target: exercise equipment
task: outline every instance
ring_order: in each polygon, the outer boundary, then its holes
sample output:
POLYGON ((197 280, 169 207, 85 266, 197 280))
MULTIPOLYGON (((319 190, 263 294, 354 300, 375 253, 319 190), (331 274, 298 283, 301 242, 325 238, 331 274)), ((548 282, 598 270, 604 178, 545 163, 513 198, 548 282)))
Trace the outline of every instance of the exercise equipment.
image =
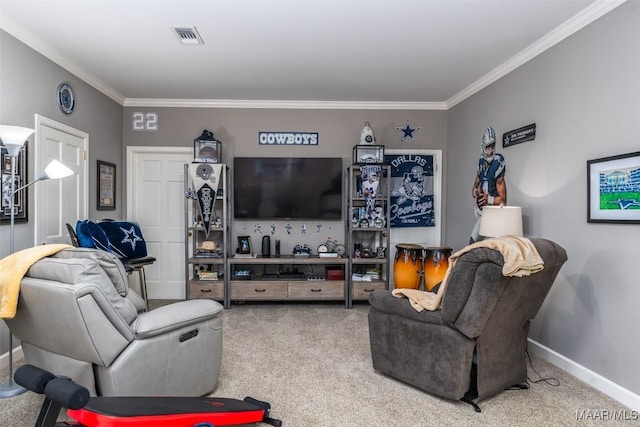
POLYGON ((66 426, 87 427, 206 427, 236 425, 261 422, 277 427, 282 427, 282 422, 269 416, 271 408, 269 403, 247 397, 243 400, 226 398, 201 397, 91 397, 87 389, 68 378, 60 377, 32 365, 23 365, 16 370, 14 377, 16 383, 34 392, 46 396, 34 427, 62 427, 66 426), (67 415, 76 421, 68 422, 56 422, 62 408, 67 408, 67 415))

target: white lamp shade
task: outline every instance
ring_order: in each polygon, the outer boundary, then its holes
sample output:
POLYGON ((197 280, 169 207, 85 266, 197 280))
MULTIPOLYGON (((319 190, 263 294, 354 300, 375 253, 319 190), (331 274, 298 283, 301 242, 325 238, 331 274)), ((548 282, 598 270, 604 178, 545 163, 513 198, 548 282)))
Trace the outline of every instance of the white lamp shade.
POLYGON ((57 179, 64 178, 68 176, 75 174, 71 169, 57 160, 52 160, 47 166, 44 171, 42 179, 57 179))
POLYGON ((522 213, 522 208, 514 206, 485 206, 482 210, 482 214, 479 232, 480 236, 491 237, 500 237, 508 235, 523 236, 522 213))
POLYGON ((18 156, 20 150, 28 138, 34 133, 33 129, 23 127, 6 125, 0 125, 0 138, 7 149, 10 156, 18 156))

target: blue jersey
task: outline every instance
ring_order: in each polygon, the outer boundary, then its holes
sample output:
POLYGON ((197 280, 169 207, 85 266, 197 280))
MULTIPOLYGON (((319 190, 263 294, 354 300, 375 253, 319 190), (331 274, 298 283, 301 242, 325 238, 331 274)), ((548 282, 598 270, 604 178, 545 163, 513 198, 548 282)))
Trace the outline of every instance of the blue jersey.
POLYGON ((483 157, 480 158, 478 164, 478 176, 480 180, 480 185, 483 192, 487 192, 491 196, 495 197, 499 195, 496 188, 496 182, 500 177, 504 177, 506 170, 506 160, 501 154, 495 153, 491 162, 487 164, 483 157))

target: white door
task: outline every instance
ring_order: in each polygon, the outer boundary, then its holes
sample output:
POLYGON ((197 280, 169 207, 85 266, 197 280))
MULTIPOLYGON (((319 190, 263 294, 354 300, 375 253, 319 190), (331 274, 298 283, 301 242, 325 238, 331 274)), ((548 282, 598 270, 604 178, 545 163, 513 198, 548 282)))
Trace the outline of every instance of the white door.
POLYGON ((127 219, 139 222, 147 247, 148 255, 156 257, 156 263, 145 268, 148 295, 149 299, 186 299, 185 269, 184 186, 184 164, 193 161, 193 152, 191 147, 127 147, 127 219))
POLYGON ((75 172, 72 176, 56 180, 47 180, 36 183, 33 187, 35 196, 34 216, 35 220, 34 229, 34 245, 39 245, 43 243, 70 243, 65 224, 69 223, 75 226, 76 221, 81 218, 87 218, 88 212, 88 164, 87 160, 88 134, 40 115, 36 115, 35 165, 36 177, 40 174, 52 159, 59 160, 75 172))

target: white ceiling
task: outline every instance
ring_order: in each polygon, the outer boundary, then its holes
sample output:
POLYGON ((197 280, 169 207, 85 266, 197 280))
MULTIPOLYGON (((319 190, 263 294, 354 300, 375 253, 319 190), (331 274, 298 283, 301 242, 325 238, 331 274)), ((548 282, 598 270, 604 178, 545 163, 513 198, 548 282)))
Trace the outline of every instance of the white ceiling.
POLYGON ((626 0, 188 0, 0 0, 0 27, 123 105, 140 106, 274 106, 293 107, 446 109, 456 104, 619 5, 626 0), (172 28, 181 26, 195 26, 203 39, 204 46, 182 45, 172 28))

